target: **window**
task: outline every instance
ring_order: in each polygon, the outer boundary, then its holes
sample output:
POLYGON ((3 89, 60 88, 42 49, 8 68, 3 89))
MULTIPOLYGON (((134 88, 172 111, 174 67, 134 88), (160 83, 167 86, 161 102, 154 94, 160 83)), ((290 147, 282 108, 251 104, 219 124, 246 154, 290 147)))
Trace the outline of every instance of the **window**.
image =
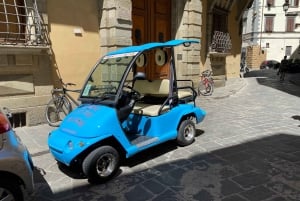
POLYGON ((272 16, 265 16, 265 32, 273 32, 273 25, 274 17, 272 16))
POLYGON ((290 56, 292 53, 292 46, 286 46, 286 48, 285 55, 290 56))
POLYGON ((230 36, 228 32, 228 12, 217 8, 214 8, 213 13, 213 19, 212 32, 211 47, 212 51, 221 52, 226 52, 230 51, 232 47, 231 40, 230 36))
POLYGON ((295 24, 295 17, 289 17, 291 16, 287 17, 286 26, 286 32, 294 32, 295 24))
POLYGON ((227 32, 228 29, 226 28, 228 27, 227 24, 228 24, 227 20, 228 16, 227 12, 222 11, 217 9, 214 9, 213 16, 213 32, 216 31, 227 32))
POLYGON ((289 0, 288 3, 289 1, 289 6, 292 7, 298 7, 299 5, 299 0, 289 0))
POLYGON ((266 3, 267 5, 265 6, 269 7, 274 6, 274 1, 276 0, 267 0, 266 3))

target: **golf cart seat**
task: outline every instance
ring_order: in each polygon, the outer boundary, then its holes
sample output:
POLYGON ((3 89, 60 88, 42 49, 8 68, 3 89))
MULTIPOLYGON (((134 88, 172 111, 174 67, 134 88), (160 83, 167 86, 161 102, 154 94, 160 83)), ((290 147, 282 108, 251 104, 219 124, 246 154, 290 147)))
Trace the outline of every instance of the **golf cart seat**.
MULTIPOLYGON (((133 109, 133 113, 138 114, 140 114, 148 116, 157 116, 163 113, 168 111, 170 109, 169 105, 165 104, 164 104, 168 98, 169 94, 169 89, 170 81, 167 79, 163 79, 161 80, 151 80, 153 81, 145 80, 136 80, 134 85, 134 89, 136 90, 144 96, 141 101, 137 102, 134 107, 133 109)), ((193 96, 192 92, 180 90, 178 93, 179 103, 180 101, 186 99, 193 96)))

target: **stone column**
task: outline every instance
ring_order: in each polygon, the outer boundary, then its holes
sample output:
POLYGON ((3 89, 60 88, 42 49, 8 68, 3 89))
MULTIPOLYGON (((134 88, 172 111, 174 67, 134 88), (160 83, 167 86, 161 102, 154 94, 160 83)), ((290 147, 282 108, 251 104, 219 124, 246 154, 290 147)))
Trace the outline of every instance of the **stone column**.
POLYGON ((100 48, 101 56, 107 52, 121 47, 128 46, 132 44, 131 36, 132 26, 131 13, 132 11, 131 0, 103 0, 99 1, 99 5, 100 11, 99 15, 100 29, 99 31, 101 44, 100 43, 100 48))
MULTIPOLYGON (((172 37, 177 38, 190 39, 194 39, 201 40, 201 36, 202 16, 202 2, 198 0, 191 0, 189 1, 179 1, 173 2, 172 7, 172 37)), ((181 46, 176 49, 175 55, 177 70, 177 75, 178 79, 191 79, 195 81, 195 83, 198 81, 200 72, 200 54, 201 42, 200 40, 200 44, 195 44, 190 47, 185 47, 181 46)))

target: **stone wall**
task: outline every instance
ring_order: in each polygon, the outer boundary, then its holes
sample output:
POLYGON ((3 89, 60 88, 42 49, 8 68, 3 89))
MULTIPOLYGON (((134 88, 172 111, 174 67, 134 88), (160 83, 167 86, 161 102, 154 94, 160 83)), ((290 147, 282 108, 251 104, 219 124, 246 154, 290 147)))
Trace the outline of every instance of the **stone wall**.
POLYGON ((21 14, 26 18, 27 27, 26 32, 27 36, 24 42, 1 43, 0 48, 0 107, 7 107, 12 113, 12 123, 14 127, 35 125, 46 122, 44 115, 46 105, 50 98, 50 93, 53 86, 52 73, 50 62, 48 34, 44 32, 48 23, 47 4, 47 0, 41 0, 37 1, 37 10, 35 10, 35 1, 29 0, 25 0, 26 12, 21 14), (36 15, 38 11, 40 15, 36 15))
POLYGON ((0 53, 0 106, 9 108, 13 114, 13 127, 36 125, 41 123, 45 123, 44 113, 46 105, 50 98, 50 93, 52 86, 51 68, 48 54, 46 52, 39 50, 16 48, 12 49, 6 48, 5 49, 1 48, 0 53))
POLYGON ((267 52, 263 50, 258 45, 256 46, 251 46, 247 47, 246 60, 247 65, 252 69, 259 69, 260 66, 263 61, 266 60, 267 52))
POLYGON ((99 36, 100 34, 100 48, 101 56, 109 51, 114 50, 121 47, 128 46, 132 44, 131 35, 132 28, 131 13, 132 8, 131 4, 131 0, 123 0, 117 1, 106 0, 102 1, 99 1, 100 5, 99 4, 100 11, 99 15, 100 23, 99 36))

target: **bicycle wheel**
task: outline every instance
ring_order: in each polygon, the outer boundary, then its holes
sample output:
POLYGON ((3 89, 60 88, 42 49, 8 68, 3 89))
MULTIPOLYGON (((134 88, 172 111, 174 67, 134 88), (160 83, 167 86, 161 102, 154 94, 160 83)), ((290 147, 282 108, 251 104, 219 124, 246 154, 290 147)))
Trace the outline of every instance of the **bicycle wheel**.
POLYGON ((46 119, 49 125, 51 126, 58 127, 63 119, 64 119, 66 115, 70 113, 72 109, 71 105, 68 99, 62 96, 58 96, 50 100, 46 107, 45 113, 46 119))
POLYGON ((208 82, 200 81, 198 87, 198 95, 200 94, 204 96, 210 96, 213 92, 213 84, 211 82, 207 81, 208 82))

